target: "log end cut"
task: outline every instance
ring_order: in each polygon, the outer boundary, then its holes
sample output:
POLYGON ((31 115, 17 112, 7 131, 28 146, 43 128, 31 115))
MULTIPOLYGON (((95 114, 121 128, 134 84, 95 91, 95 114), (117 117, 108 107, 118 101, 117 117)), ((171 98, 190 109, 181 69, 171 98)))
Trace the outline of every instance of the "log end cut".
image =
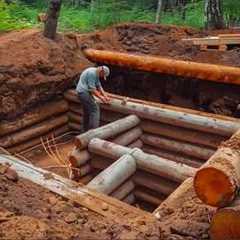
POLYGON ((235 240, 240 239, 240 211, 236 211, 233 209, 221 209, 214 215, 211 223, 210 230, 210 235, 212 240, 235 240))
POLYGON ((206 204, 216 207, 224 207, 228 205, 232 202, 235 197, 236 189, 236 185, 235 185, 233 180, 228 177, 224 172, 218 169, 211 167, 207 167, 198 171, 195 176, 194 181, 194 185, 195 191, 198 197, 206 204))

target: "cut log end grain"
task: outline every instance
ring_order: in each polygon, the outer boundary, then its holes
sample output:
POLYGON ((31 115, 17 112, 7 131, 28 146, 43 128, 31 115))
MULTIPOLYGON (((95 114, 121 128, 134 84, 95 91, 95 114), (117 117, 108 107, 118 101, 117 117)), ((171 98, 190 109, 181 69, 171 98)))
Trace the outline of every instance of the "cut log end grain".
POLYGON ((211 167, 207 167, 198 171, 194 178, 194 185, 195 191, 198 197, 206 204, 216 207, 223 207, 229 205, 233 200, 235 196, 236 192, 236 186, 232 180, 222 171, 218 169, 211 167))
POLYGON ((232 209, 221 209, 214 215, 211 223, 210 230, 210 236, 212 240, 236 240, 240 239, 240 212, 238 208, 238 210, 232 209))

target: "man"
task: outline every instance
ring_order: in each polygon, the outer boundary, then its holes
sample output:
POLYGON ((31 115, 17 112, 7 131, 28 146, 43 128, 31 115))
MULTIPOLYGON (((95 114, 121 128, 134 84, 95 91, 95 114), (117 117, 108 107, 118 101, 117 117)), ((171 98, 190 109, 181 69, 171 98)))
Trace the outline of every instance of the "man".
POLYGON ((99 127, 100 121, 100 111, 99 106, 96 102, 93 96, 95 96, 99 99, 100 99, 102 103, 108 104, 110 101, 110 99, 107 94, 103 89, 101 84, 100 79, 106 80, 109 75, 110 75, 110 71, 108 67, 106 66, 101 66, 99 67, 92 67, 88 68, 81 73, 80 79, 77 85, 76 90, 78 93, 78 95, 83 106, 83 128, 84 132, 89 130, 95 128, 99 127))

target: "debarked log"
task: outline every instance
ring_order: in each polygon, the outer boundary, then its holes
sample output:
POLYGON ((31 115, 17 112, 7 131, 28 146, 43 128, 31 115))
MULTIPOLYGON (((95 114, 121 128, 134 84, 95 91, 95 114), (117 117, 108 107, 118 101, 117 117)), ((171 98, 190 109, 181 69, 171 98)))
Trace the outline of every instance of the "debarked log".
POLYGON ((198 144, 210 147, 215 149, 219 146, 222 141, 226 140, 224 137, 217 135, 194 130, 172 126, 167 124, 163 124, 152 121, 148 121, 146 120, 141 122, 141 126, 144 132, 152 134, 159 135, 173 139, 184 141, 189 143, 198 144))
POLYGON ((135 186, 133 182, 134 181, 129 180, 124 183, 111 194, 111 196, 120 200, 122 200, 126 197, 134 190, 135 186))
POLYGON ((0 123, 0 136, 6 135, 20 130, 27 127, 31 126, 49 118, 60 114, 63 113, 67 112, 68 108, 68 104, 65 100, 61 100, 61 101, 48 102, 48 103, 42 106, 34 108, 33 110, 24 114, 14 121, 7 121, 0 123))
POLYGON ((151 173, 159 175, 165 177, 174 181, 181 182, 187 178, 194 175, 197 169, 191 167, 184 164, 180 164, 167 159, 161 158, 154 155, 147 154, 139 149, 133 149, 115 144, 110 142, 95 138, 91 140, 88 146, 89 151, 93 153, 98 154, 102 156, 111 158, 116 159, 126 154, 130 154, 136 159, 138 168, 142 169, 151 173))
POLYGON ((203 163, 202 160, 181 154, 176 153, 167 151, 165 150, 159 149, 155 147, 148 145, 144 144, 143 148, 142 149, 144 152, 168 159, 169 159, 176 162, 183 163, 190 166, 197 168, 201 167, 203 163))
POLYGON ((136 169, 136 163, 135 159, 131 156, 126 154, 127 155, 124 155, 118 160, 111 165, 97 176, 87 185, 88 187, 97 191, 105 194, 109 194, 113 192, 115 190, 131 176, 135 173, 136 169))
POLYGON ((84 52, 85 56, 90 60, 94 62, 102 63, 112 65, 151 72, 161 73, 192 78, 196 78, 200 79, 226 83, 236 84, 240 85, 240 69, 236 67, 232 67, 221 65, 202 63, 192 62, 190 61, 176 60, 168 58, 150 56, 146 55, 145 56, 126 53, 102 50, 89 49, 85 49, 84 52))
POLYGON ((55 138, 62 135, 63 134, 67 133, 69 130, 69 126, 67 125, 65 125, 49 132, 46 134, 42 136, 36 137, 38 138, 31 139, 27 141, 7 149, 10 153, 21 153, 27 151, 28 149, 36 147, 36 148, 42 146, 42 144, 41 143, 46 141, 46 139, 50 139, 55 138))
POLYGON ((236 200, 232 207, 225 208, 221 209, 216 212, 213 216, 210 226, 210 236, 212 240, 235 240, 240 239, 240 204, 239 200, 236 200))
POLYGON ((0 146, 5 148, 19 144, 26 141, 43 135, 53 129, 63 125, 67 123, 68 119, 66 115, 62 115, 48 120, 46 120, 29 128, 14 133, 0 138, 0 146))
MULTIPOLYGON (((223 136, 228 137, 232 136, 240 127, 240 123, 239 119, 223 116, 192 110, 180 108, 162 104, 154 104, 144 101, 135 101, 131 99, 123 104, 124 98, 122 97, 111 97, 111 104, 101 104, 101 108, 104 109, 125 114, 135 114, 141 118, 159 122, 171 125, 205 132, 212 133, 223 136)), ((74 90, 69 90, 64 95, 67 100, 72 101, 79 103, 79 99, 78 99, 74 90)))
POLYGON ((124 118, 96 129, 89 130, 89 131, 76 137, 75 142, 76 146, 80 149, 82 149, 86 148, 90 140, 97 137, 103 139, 105 139, 113 137, 136 126, 140 123, 140 119, 136 116, 135 115, 131 115, 129 116, 124 118))
POLYGON ((194 157, 199 158, 197 159, 207 160, 213 155, 215 151, 206 147, 201 147, 188 143, 177 141, 154 135, 150 134, 143 134, 141 138, 141 139, 145 145, 146 144, 162 149, 183 154, 194 157))

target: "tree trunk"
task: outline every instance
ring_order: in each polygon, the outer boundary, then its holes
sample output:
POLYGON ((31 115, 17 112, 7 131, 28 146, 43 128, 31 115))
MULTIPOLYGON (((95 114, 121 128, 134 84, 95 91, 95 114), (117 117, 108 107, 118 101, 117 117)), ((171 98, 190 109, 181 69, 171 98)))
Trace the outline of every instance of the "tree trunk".
POLYGON ((44 29, 44 36, 50 39, 54 40, 56 36, 58 22, 58 18, 59 18, 62 1, 60 0, 51 0, 50 3, 48 11, 46 23, 44 29))
POLYGON ((224 28, 223 10, 222 7, 222 0, 205 0, 205 27, 208 29, 220 29, 224 28))
POLYGON ((155 23, 158 24, 160 22, 160 18, 162 7, 162 0, 158 0, 158 5, 156 15, 156 19, 155 23))

